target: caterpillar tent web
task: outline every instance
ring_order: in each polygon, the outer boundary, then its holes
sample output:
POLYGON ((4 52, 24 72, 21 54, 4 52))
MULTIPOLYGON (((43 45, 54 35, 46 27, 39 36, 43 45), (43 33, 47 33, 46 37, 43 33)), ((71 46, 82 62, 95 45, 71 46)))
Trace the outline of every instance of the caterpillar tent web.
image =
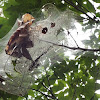
MULTIPOLYGON (((58 61, 61 61, 62 59, 63 58, 59 55, 64 52, 64 49, 53 44, 53 43, 58 44, 65 44, 67 43, 67 39, 64 31, 63 28, 67 29, 66 30, 74 28, 74 24, 73 26, 74 20, 73 18, 74 14, 69 10, 64 11, 66 12, 61 12, 57 10, 57 9, 54 5, 50 4, 48 4, 43 6, 42 10, 41 10, 44 15, 44 18, 39 20, 37 22, 35 17, 35 21, 31 22, 27 22, 26 21, 21 19, 21 21, 19 25, 18 24, 18 20, 20 19, 17 19, 15 24, 11 30, 4 38, 0 40, 0 51, 1 49, 0 56, 0 61, 2 62, 0 65, 0 77, 1 75, 0 84, 0 89, 3 90, 7 91, 7 92, 22 96, 26 94, 29 88, 34 82, 36 79, 37 78, 41 77, 42 72, 48 67, 49 67, 58 61), (25 45, 26 47, 27 48, 22 47, 22 44, 25 43, 24 39, 21 40, 12 51, 12 53, 9 55, 5 53, 5 48, 11 36, 15 34, 14 33, 21 27, 24 27, 25 30, 27 30, 27 26, 28 28, 28 37, 27 37, 32 43, 34 45, 28 48, 26 44, 28 44, 27 41, 29 40, 27 40, 25 45), (20 57, 12 55, 11 55, 16 48, 17 48, 18 51, 16 51, 17 53, 20 52, 20 57), (31 56, 32 60, 28 59, 27 55, 22 54, 22 52, 25 52, 31 56), (24 48, 24 50, 22 51, 22 48, 24 48), (26 25, 29 25, 29 28, 28 26, 26 25), (23 43, 21 42, 24 41, 23 43), (23 23, 24 21, 24 25, 23 23)), ((31 19, 34 19, 32 16, 31 19)))

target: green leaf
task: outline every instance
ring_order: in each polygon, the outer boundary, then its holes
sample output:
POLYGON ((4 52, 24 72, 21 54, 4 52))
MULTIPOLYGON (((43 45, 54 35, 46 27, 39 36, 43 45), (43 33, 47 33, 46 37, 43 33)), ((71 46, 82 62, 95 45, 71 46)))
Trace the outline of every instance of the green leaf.
POLYGON ((8 25, 8 19, 6 18, 0 17, 0 38, 1 38, 7 34, 11 28, 11 27, 12 26, 8 25))
POLYGON ((60 92, 58 96, 59 100, 64 100, 64 92, 60 92))
POLYGON ((95 87, 95 80, 93 79, 89 79, 86 86, 84 88, 84 92, 83 93, 86 97, 87 100, 88 100, 92 99, 90 98, 93 97, 94 93, 95 89, 94 91, 95 87))
POLYGON ((54 85, 52 89, 54 93, 58 91, 63 89, 65 85, 64 81, 60 80, 58 80, 58 84, 54 84, 54 85))
POLYGON ((43 96, 38 96, 34 98, 36 99, 34 100, 46 100, 41 98, 43 96))
POLYGON ((22 100, 26 98, 22 97, 18 97, 18 99, 16 100, 22 100))
POLYGON ((95 11, 94 4, 93 6, 89 0, 85 1, 88 3, 83 5, 89 12, 91 12, 95 13, 95 11))
POLYGON ((12 63, 15 67, 16 65, 16 60, 12 60, 12 63))
POLYGON ((10 73, 5 72, 6 74, 9 78, 13 78, 12 75, 8 74, 10 73))
MULTIPOLYGON (((100 6, 98 6, 97 9, 100 9, 100 6)), ((99 15, 100 15, 100 14, 99 13, 99 15)))
POLYGON ((33 90, 29 90, 28 95, 32 95, 30 96, 35 97, 33 90))
POLYGON ((94 2, 99 3, 100 3, 100 0, 93 0, 94 2))

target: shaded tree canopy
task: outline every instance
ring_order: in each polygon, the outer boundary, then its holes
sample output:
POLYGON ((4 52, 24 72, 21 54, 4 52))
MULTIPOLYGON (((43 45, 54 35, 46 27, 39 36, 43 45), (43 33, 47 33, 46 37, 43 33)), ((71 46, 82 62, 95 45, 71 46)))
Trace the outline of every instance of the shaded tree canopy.
MULTIPOLYGON (((91 31, 93 28, 92 34, 89 38, 89 39, 83 41, 84 47, 80 47, 76 42, 77 47, 75 47, 64 45, 52 44, 58 46, 59 46, 63 48, 64 47, 71 50, 71 52, 76 51, 74 50, 79 50, 76 54, 74 53, 75 58, 74 59, 70 59, 69 57, 64 55, 64 53, 63 53, 59 55, 63 55, 62 58, 63 59, 60 63, 56 63, 49 68, 51 69, 46 70, 45 76, 44 74, 41 78, 37 79, 34 83, 29 89, 28 93, 24 96, 23 97, 10 94, 3 91, 0 91, 0 100, 25 100, 23 99, 34 100, 96 100, 100 99, 100 94, 94 93, 97 92, 95 91, 100 89, 100 83, 97 83, 97 80, 100 80, 100 56, 99 58, 100 52, 100 33, 100 24, 99 26, 100 20, 100 10, 99 12, 100 6, 96 7, 95 5, 99 3, 100 3, 100 0, 0 0, 1 5, 0 6, 1 7, 3 11, 3 16, 1 10, 0 25, 0 38, 2 39, 10 30, 14 24, 17 18, 21 16, 26 13, 29 13, 33 15, 38 21, 41 16, 42 16, 40 10, 44 4, 50 3, 54 4, 61 12, 67 10, 65 9, 69 9, 73 11, 77 15, 75 18, 82 26, 84 32, 85 32, 90 29, 91 31)), ((77 39, 76 36, 74 42, 77 39)), ((2 81, 4 80, 0 80, 0 82, 2 81)), ((80 32, 77 33, 80 34, 80 32)))

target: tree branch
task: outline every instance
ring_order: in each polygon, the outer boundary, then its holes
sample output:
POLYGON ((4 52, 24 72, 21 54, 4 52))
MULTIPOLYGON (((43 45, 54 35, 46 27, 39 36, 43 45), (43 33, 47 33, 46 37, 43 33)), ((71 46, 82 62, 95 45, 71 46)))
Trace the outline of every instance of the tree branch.
MULTIPOLYGON (((55 96, 52 90, 52 88, 50 86, 49 76, 48 75, 46 76, 47 77, 48 85, 49 85, 50 89, 49 91, 53 97, 55 97, 56 100, 58 100, 55 96)), ((46 73, 47 74, 47 73, 46 73)))
MULTIPOLYGON (((58 99, 57 99, 53 93, 53 92, 51 88, 50 89, 44 85, 46 84, 43 83, 44 79, 41 83, 45 89, 49 92, 50 92, 51 96, 54 100, 60 100, 58 99)), ((48 78, 50 77, 46 76, 47 78, 48 84, 50 88, 50 83, 48 78)))
POLYGON ((75 99, 76 91, 76 85, 75 88, 72 99, 73 100, 75 99))
POLYGON ((43 40, 39 40, 41 41, 49 43, 53 45, 55 45, 61 47, 67 48, 73 50, 78 50, 87 51, 91 51, 96 52, 100 51, 100 47, 99 49, 88 49, 84 48, 77 46, 79 47, 72 47, 61 44, 57 44, 49 41, 43 40))
MULTIPOLYGON (((88 12, 91 12, 83 6, 76 0, 75 0, 78 4, 78 5, 84 9, 88 12)), ((96 16, 91 13, 91 15, 95 16, 93 17, 96 18, 96 16)))
POLYGON ((31 89, 38 92, 47 98, 50 97, 48 98, 55 99, 53 96, 48 95, 44 93, 39 90, 35 89, 31 89))
POLYGON ((68 35, 69 33, 71 37, 77 46, 78 47, 79 47, 76 41, 73 37, 69 31, 68 30, 68 35))
POLYGON ((91 18, 88 14, 84 12, 84 9, 78 7, 70 0, 64 0, 64 1, 73 7, 77 10, 83 13, 84 14, 90 19, 96 22, 97 24, 98 20, 97 21, 93 18, 91 18))

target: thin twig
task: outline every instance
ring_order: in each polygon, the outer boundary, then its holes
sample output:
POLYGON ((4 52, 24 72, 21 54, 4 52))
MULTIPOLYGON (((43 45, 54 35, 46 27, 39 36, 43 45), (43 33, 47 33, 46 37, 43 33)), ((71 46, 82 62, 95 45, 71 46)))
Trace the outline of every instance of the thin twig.
POLYGON ((69 33, 71 37, 74 41, 77 46, 78 47, 79 47, 76 41, 73 37, 69 31, 68 30, 68 35, 69 33))
POLYGON ((50 88, 50 83, 48 79, 48 76, 46 76, 47 77, 48 85, 49 85, 49 88, 45 86, 45 84, 43 82, 44 80, 41 83, 43 86, 48 92, 50 92, 51 95, 55 100, 60 100, 55 97, 55 95, 53 93, 52 89, 50 88), (50 88, 50 89, 49 88, 50 88))
POLYGON ((55 45, 61 47, 67 48, 73 50, 78 50, 87 51, 91 51, 96 52, 100 51, 100 49, 88 49, 80 47, 72 47, 61 44, 57 44, 49 41, 43 40, 39 40, 41 41, 49 43, 53 45, 55 45))
POLYGON ((45 89, 49 91, 49 90, 45 85, 43 82, 41 83, 45 89))
POLYGON ((72 100, 76 99, 74 98, 76 94, 76 85, 75 88, 73 95, 72 100))
POLYGON ((47 54, 51 47, 52 49, 52 46, 51 46, 39 56, 33 61, 32 62, 32 63, 29 67, 29 71, 32 71, 33 68, 35 67, 35 68, 39 66, 40 65, 36 63, 40 60, 40 58, 46 54, 46 52, 47 54))
MULTIPOLYGON (((50 87, 50 83, 48 75, 46 76, 47 78, 48 84, 50 88, 50 90, 49 91, 53 97, 57 100, 58 100, 55 96, 53 92, 51 87, 50 87)), ((47 73, 46 72, 46 74, 47 74, 47 73)))
POLYGON ((55 99, 53 96, 48 95, 44 93, 39 90, 35 89, 31 89, 40 93, 47 98, 50 97, 48 98, 55 99))
MULTIPOLYGON (((75 0, 78 4, 78 5, 84 9, 88 12, 91 12, 87 9, 76 0, 75 0)), ((91 13, 91 15, 95 16, 93 17, 96 18, 96 16, 91 13)))

